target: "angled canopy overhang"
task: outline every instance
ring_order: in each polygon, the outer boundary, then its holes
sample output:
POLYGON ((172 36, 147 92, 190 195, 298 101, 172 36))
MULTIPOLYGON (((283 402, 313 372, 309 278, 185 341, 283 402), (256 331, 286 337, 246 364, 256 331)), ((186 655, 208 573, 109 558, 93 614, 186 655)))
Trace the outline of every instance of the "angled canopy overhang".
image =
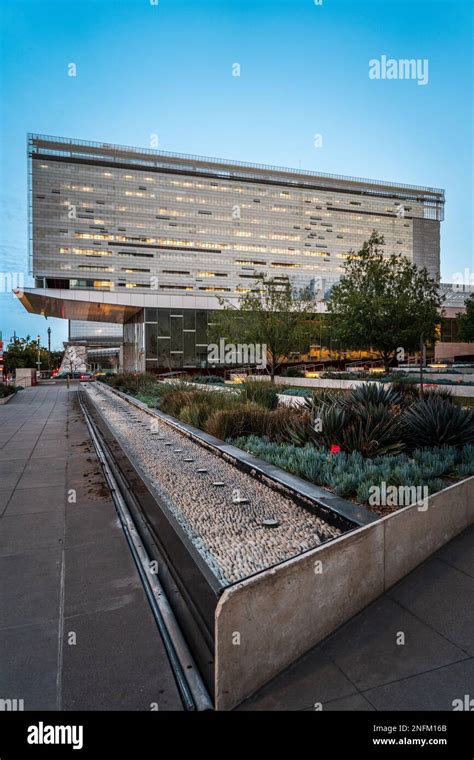
MULTIPOLYGON (((126 322, 135 315, 140 312, 143 307, 120 302, 122 298, 114 294, 108 301, 106 293, 94 293, 63 290, 29 289, 13 291, 28 312, 45 316, 73 320, 81 320, 98 322, 121 323, 126 322)), ((125 294, 121 297, 126 301, 127 297, 125 294)))

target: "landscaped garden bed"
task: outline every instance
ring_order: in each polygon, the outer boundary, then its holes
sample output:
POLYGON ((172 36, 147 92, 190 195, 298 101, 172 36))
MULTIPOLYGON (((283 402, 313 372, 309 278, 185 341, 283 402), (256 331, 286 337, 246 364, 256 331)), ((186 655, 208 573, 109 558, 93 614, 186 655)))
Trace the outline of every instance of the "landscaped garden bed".
POLYGON ((402 384, 388 388, 370 383, 346 392, 320 391, 311 393, 299 407, 278 406, 278 393, 273 385, 257 381, 247 381, 225 393, 219 390, 194 388, 187 383, 157 383, 153 376, 119 375, 105 382, 170 415, 217 438, 230 443, 290 473, 329 490, 338 496, 363 504, 381 516, 408 504, 404 500, 414 495, 426 497, 474 473, 474 411, 461 407, 448 391, 428 390, 422 397, 415 386, 402 384))
MULTIPOLYGON (((349 502, 325 491, 357 487, 351 499, 363 498, 361 483, 377 487, 418 483, 431 489, 425 504, 369 505, 372 515, 357 504, 348 504, 376 519, 353 523, 354 527, 312 548, 301 547, 301 552, 267 568, 263 562, 255 573, 223 588, 214 613, 215 649, 215 699, 217 709, 231 709, 392 586, 435 551, 474 522, 473 489, 474 426, 472 410, 464 410, 448 393, 429 392, 423 399, 416 390, 408 394, 373 384, 342 393, 318 392, 297 407, 278 407, 278 393, 270 383, 245 383, 228 391, 193 386, 188 383, 157 383, 154 377, 129 375, 110 379, 109 384, 126 393, 131 407, 149 405, 148 413, 211 452, 219 450, 236 471, 243 461, 256 483, 247 496, 259 503, 257 471, 303 494, 318 488, 309 482, 313 476, 330 498, 319 493, 316 499, 329 511, 349 502), (241 647, 233 646, 232 632, 240 631, 241 647), (260 460, 242 450, 255 451, 260 460), (242 674, 242 656, 247 666, 242 674), (217 432, 220 440, 209 437, 217 432)), ((264 537, 276 539, 284 524, 256 539, 253 527, 246 522, 254 507, 244 505, 238 516, 227 506, 222 524, 208 499, 192 493, 196 500, 194 515, 207 521, 216 538, 228 540, 229 529, 240 531, 236 546, 245 554, 248 546, 262 550, 264 537)), ((164 442, 143 448, 153 472, 163 477, 163 456, 171 456, 168 433, 164 442)), ((132 413, 124 425, 124 433, 131 429, 141 446, 145 429, 155 432, 157 426, 139 425, 132 413)), ((180 444, 179 453, 172 456, 184 457, 184 444, 180 444)), ((170 473, 174 484, 176 468, 170 473)))
POLYGON ((14 386, 9 386, 0 384, 0 405, 8 403, 15 394, 17 390, 14 386))

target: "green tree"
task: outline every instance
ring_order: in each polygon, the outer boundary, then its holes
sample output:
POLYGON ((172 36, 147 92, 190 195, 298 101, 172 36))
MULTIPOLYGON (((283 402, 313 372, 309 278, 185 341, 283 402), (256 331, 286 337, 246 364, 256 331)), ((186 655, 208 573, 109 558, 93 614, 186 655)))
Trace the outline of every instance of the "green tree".
MULTIPOLYGON (((16 337, 11 339, 7 346, 4 357, 5 367, 10 372, 18 368, 37 368, 38 356, 38 342, 28 335, 24 338, 20 338, 16 337)), ((40 347, 40 353, 41 369, 44 370, 48 369, 48 361, 49 357, 48 350, 44 347, 40 347)), ((53 368, 60 363, 61 352, 52 352, 51 360, 53 368)))
POLYGON ((338 283, 332 288, 328 305, 334 336, 351 349, 372 350, 381 358, 387 371, 401 348, 405 353, 418 349, 421 339, 424 344, 434 341, 443 298, 439 293, 438 283, 430 276, 425 268, 420 269, 404 255, 383 255, 384 238, 374 230, 369 238, 358 252, 351 251, 345 263, 343 275, 338 283))
POLYGON ((218 298, 222 309, 214 313, 210 341, 217 341, 223 337, 229 344, 266 345, 267 368, 273 384, 276 370, 288 354, 308 344, 308 326, 314 322, 315 301, 311 289, 298 289, 290 282, 268 277, 264 274, 258 274, 251 290, 241 295, 237 307, 223 298, 218 298))
POLYGON ((459 337, 460 341, 469 342, 474 342, 474 293, 471 294, 465 303, 466 312, 458 315, 457 319, 459 327, 459 337))

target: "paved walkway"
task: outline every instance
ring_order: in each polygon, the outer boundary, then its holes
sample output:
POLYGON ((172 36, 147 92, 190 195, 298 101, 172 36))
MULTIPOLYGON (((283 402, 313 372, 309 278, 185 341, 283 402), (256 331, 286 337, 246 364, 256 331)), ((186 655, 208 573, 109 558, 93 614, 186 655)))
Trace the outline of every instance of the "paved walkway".
MULTIPOLYGON (((165 654, 78 405, 75 390, 58 384, 25 390, 0 410, 0 699, 24 699, 26 709, 120 709, 147 710, 156 702, 161 710, 182 708, 165 654)), ((245 710, 313 710, 318 702, 326 710, 452 710, 454 699, 474 698, 474 528, 470 528, 254 696, 238 709, 245 710)))
POLYGON ((0 699, 24 699, 24 710, 126 710, 150 710, 153 702, 161 710, 182 710, 174 678, 125 539, 80 411, 74 384, 69 391, 62 384, 26 389, 0 409, 0 580, 0 699))
POLYGON ((452 711, 454 700, 474 699, 474 526, 443 547, 440 551, 274 680, 238 709, 243 710, 314 710, 316 703, 322 703, 322 710, 407 711, 435 710, 452 711))

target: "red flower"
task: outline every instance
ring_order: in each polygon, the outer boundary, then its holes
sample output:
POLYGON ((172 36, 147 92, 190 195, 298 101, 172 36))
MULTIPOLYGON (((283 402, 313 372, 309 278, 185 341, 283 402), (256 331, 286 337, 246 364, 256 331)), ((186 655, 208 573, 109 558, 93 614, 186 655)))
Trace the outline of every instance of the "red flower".
POLYGON ((333 444, 332 444, 330 448, 330 453, 333 454, 337 454, 341 452, 341 448, 339 445, 333 444))

